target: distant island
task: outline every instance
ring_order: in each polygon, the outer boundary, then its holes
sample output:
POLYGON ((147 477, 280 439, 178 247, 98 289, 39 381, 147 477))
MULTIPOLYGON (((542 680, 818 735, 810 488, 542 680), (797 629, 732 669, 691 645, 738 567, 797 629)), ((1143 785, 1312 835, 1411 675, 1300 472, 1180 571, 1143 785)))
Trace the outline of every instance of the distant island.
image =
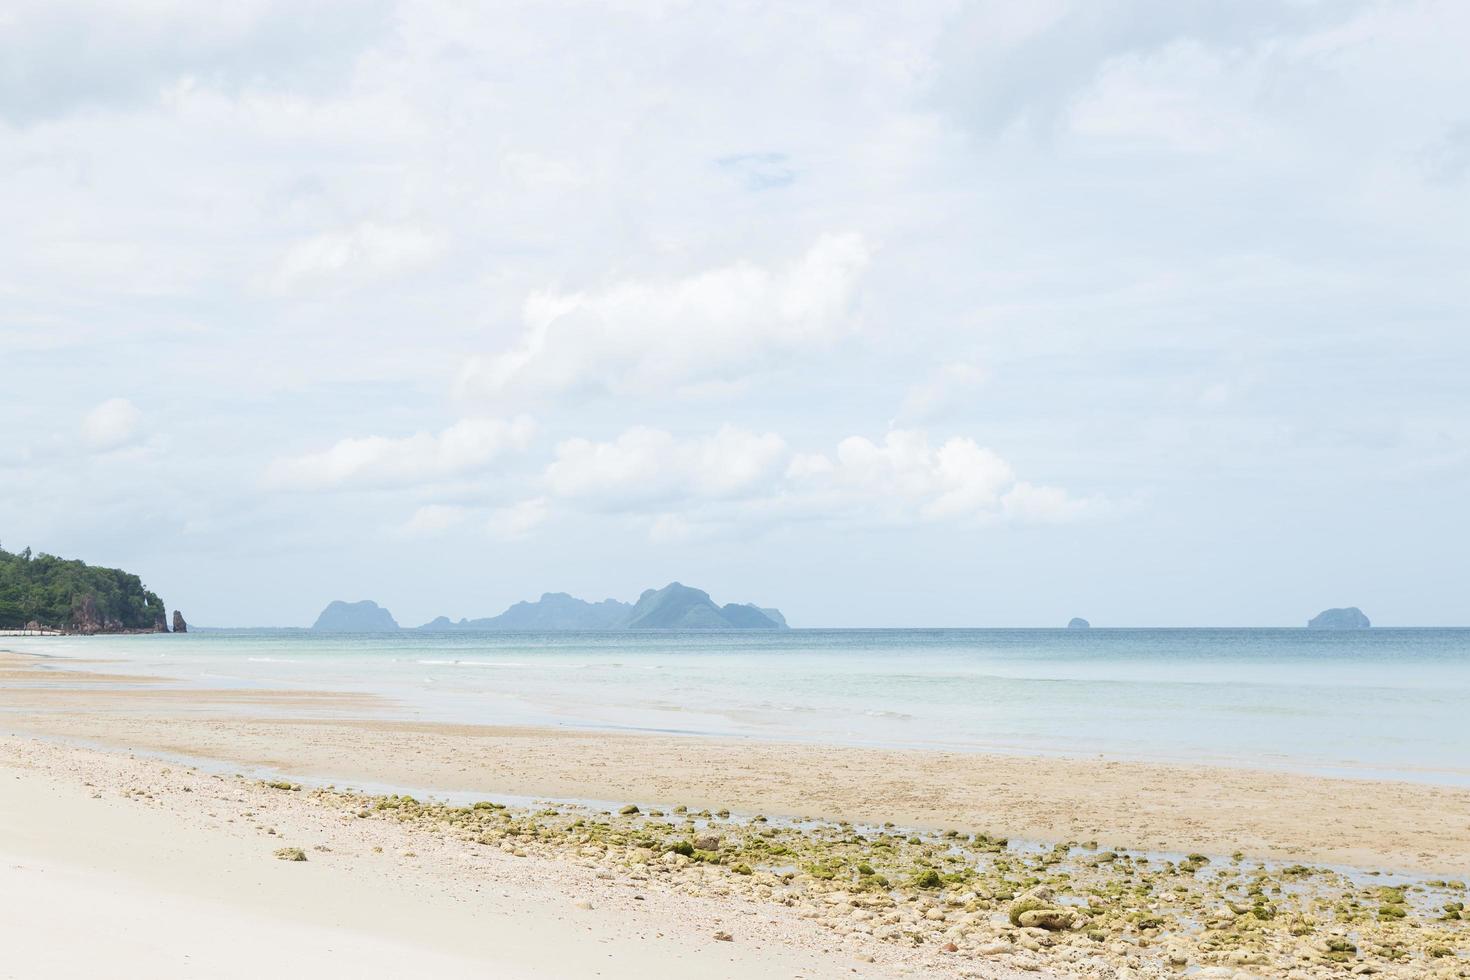
MULTIPOLYGON (((646 590, 634 604, 610 599, 592 603, 564 593, 546 593, 536 602, 521 601, 495 617, 454 620, 441 616, 415 630, 428 632, 477 631, 673 630, 677 629, 742 630, 780 630, 789 628, 780 610, 748 604, 717 605, 704 591, 675 582, 663 588, 646 590)), ((352 603, 334 601, 325 608, 312 629, 321 632, 389 632, 401 629, 389 611, 368 600, 352 603)))
POLYGON ((1369 619, 1358 607, 1352 607, 1327 609, 1308 621, 1307 627, 1311 629, 1331 629, 1335 630, 1352 629, 1364 629, 1372 627, 1369 619))
MULTIPOLYGON (((145 588, 139 576, 120 569, 100 567, 43 553, 33 554, 28 547, 17 554, 0 549, 0 629, 57 632, 83 634, 141 632, 168 632, 165 604, 157 594, 145 588)), ((175 623, 184 623, 181 615, 175 611, 175 623)))
POLYGON ((1082 630, 1088 629, 1092 626, 1089 621, 1080 617, 1074 617, 1067 624, 1067 629, 1082 630))
POLYGON ((372 601, 366 600, 351 603, 338 600, 330 603, 321 613, 312 627, 313 631, 330 632, 395 632, 401 628, 389 612, 372 601))

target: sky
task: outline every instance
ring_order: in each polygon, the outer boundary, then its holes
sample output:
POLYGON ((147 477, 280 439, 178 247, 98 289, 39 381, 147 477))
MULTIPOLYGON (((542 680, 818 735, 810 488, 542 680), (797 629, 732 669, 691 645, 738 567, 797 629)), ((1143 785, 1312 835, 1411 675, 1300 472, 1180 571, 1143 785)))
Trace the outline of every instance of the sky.
POLYGON ((1055 626, 1082 615, 1097 625, 1299 625, 1324 607, 1358 604, 1380 625, 1470 624, 1470 384, 1470 4, 1446 2, 1116 0, 874 3, 538 2, 10 2, 0 23, 0 543, 129 568, 197 625, 307 625, 330 599, 376 599, 405 624, 494 613, 546 591, 624 599, 676 579, 726 600, 779 606, 795 626, 1055 626))

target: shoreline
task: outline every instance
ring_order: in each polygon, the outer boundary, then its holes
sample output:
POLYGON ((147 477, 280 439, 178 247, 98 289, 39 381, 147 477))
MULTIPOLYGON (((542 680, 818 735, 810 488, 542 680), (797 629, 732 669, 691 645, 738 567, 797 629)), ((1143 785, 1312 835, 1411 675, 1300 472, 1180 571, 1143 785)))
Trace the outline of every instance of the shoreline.
POLYGON ((315 782, 419 788, 427 792, 568 800, 620 800, 779 815, 991 833, 1044 842, 1100 837, 1120 846, 1158 852, 1244 853, 1257 858, 1433 874, 1457 874, 1470 865, 1470 789, 1426 783, 1316 776, 1275 770, 1063 756, 992 754, 541 727, 467 725, 376 717, 388 706, 372 696, 332 691, 206 690, 114 682, 115 675, 87 670, 41 670, 37 657, 0 654, 0 732, 24 733, 120 750, 139 750, 212 766, 245 767, 315 782))
POLYGON ((146 694, 160 701, 192 701, 201 706, 233 710, 245 705, 268 709, 286 708, 365 723, 421 723, 445 729, 477 729, 700 740, 885 752, 937 753, 993 759, 1102 760, 1112 763, 1311 777, 1371 783, 1400 783, 1470 790, 1470 767, 1416 766, 1409 763, 1306 756, 1178 752, 1156 749, 1129 749, 1110 744, 1095 753, 1061 742, 1032 741, 1025 745, 1008 741, 952 742, 931 738, 898 741, 797 731, 771 732, 632 724, 583 719, 567 720, 550 711, 506 721, 485 723, 464 720, 450 713, 423 710, 425 706, 399 692, 324 690, 247 682, 225 687, 205 687, 189 677, 132 673, 105 674, 78 666, 112 663, 142 664, 142 660, 120 657, 85 658, 74 651, 55 653, 0 648, 0 679, 25 677, 7 670, 7 661, 43 661, 60 688, 73 679, 99 699, 103 681, 119 686, 154 685, 146 694))
MULTIPOLYGON (((1470 867, 1470 789, 1218 767, 541 728, 472 726, 371 717, 382 701, 333 691, 219 690, 119 681, 101 661, 44 669, 40 657, 0 654, 0 841, 18 888, 18 868, 78 881, 54 899, 77 891, 144 889, 139 901, 163 911, 201 887, 137 864, 144 857, 106 852, 107 883, 78 868, 96 860, 90 835, 113 839, 139 805, 157 820, 138 830, 147 846, 171 853, 174 837, 204 832, 186 863, 214 869, 222 860, 250 882, 296 863, 274 859, 296 847, 311 871, 328 864, 337 888, 410 921, 372 919, 260 923, 305 961, 345 928, 372 933, 383 964, 422 952, 443 975, 563 976, 506 930, 505 907, 537 909, 525 926, 538 942, 559 948, 576 916, 602 938, 578 954, 587 971, 611 976, 1008 977, 1029 974, 1083 980, 1174 977, 1182 965, 1237 980, 1336 976, 1345 964, 1393 977, 1458 976, 1470 947, 1464 868, 1470 867), (497 905, 497 949, 485 948, 484 894, 511 900, 497 905), (453 894, 409 913, 405 885, 453 894), (594 971, 596 951, 609 944, 623 952, 617 969, 594 971), (646 921, 695 923, 693 933, 647 932, 646 921), (39 795, 66 796, 55 812, 31 814, 39 795)), ((258 897, 258 905, 213 892, 214 920, 291 908, 289 896, 258 897)))
POLYGON ((54 974, 60 954, 76 972, 96 971, 121 956, 152 965, 154 976, 252 976, 262 967, 236 958, 235 945, 270 949, 269 962, 360 975, 526 976, 601 975, 617 978, 708 976, 896 977, 913 975, 1008 980, 1024 975, 1081 980, 1163 980, 1186 968, 1211 979, 1332 978, 1348 969, 1395 978, 1462 976, 1470 930, 1465 881, 1429 880, 1189 854, 1166 859, 1090 841, 1028 847, 996 837, 813 820, 798 825, 727 813, 626 804, 614 810, 541 800, 517 807, 486 801, 460 805, 205 772, 190 766, 0 734, 0 879, 8 883, 0 912, 22 929, 7 962, 54 974), (166 941, 145 925, 163 914, 187 930, 166 941), (84 949, 55 950, 80 925, 94 938, 84 949))

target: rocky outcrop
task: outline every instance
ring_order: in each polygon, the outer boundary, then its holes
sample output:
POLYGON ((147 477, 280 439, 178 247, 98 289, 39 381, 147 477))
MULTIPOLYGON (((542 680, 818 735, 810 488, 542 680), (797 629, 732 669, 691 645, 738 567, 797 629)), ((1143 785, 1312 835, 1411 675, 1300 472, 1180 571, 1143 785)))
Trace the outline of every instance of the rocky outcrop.
POLYGON ((394 632, 401 628, 388 610, 369 600, 364 600, 350 603, 338 600, 330 603, 319 616, 311 629, 322 632, 350 632, 355 633, 394 632))
POLYGON ((1074 617, 1067 624, 1067 629, 1089 629, 1091 624, 1088 620, 1080 617, 1074 617))
POLYGON ((90 636, 108 629, 108 624, 99 611, 94 594, 87 593, 73 600, 73 609, 69 627, 71 631, 90 636))
POLYGON ((1310 620, 1307 625, 1310 629, 1365 629, 1371 627, 1371 623, 1368 617, 1357 607, 1327 609, 1310 620))
POLYGON ((187 623, 179 610, 174 610, 172 620, 174 633, 188 633, 187 623))

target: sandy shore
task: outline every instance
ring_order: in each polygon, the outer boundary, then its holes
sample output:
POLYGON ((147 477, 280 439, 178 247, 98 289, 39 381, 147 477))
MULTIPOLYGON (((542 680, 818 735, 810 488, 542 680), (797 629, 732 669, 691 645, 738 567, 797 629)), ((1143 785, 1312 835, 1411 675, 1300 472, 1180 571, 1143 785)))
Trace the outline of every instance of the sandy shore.
POLYGON ((79 691, 38 692, 0 690, 4 730, 82 740, 99 745, 191 757, 322 781, 518 796, 672 805, 994 833, 1044 842, 1097 838, 1115 847, 1220 854, 1454 875, 1470 866, 1470 790, 1413 783, 1318 777, 1277 772, 1117 761, 890 750, 561 730, 441 725, 362 719, 240 717, 239 708, 258 704, 281 714, 345 706, 328 695, 235 692, 208 710, 180 704, 183 692, 79 691))
MULTIPOLYGON (((22 978, 100 976, 200 977, 319 976, 400 977, 886 977, 906 974, 902 956, 867 963, 862 952, 834 950, 833 937, 784 908, 754 910, 656 888, 622 889, 585 866, 429 838, 385 823, 342 822, 341 813, 255 782, 214 776, 185 767, 14 738, 0 738, 0 910, 6 938, 0 976, 22 978), (278 861, 272 853, 283 845, 301 846, 310 857, 306 862, 278 861)), ((1000 966, 975 976, 1015 976, 1000 966)))
POLYGON ((1332 937, 1373 934, 1369 965, 1397 976, 1456 975, 1461 957, 1429 959, 1463 936, 1440 924, 1434 903, 1462 894, 1459 881, 1418 888, 1407 908, 1415 946, 1398 946, 1382 903, 1403 900, 1334 873, 1304 870, 1316 876, 1305 891, 1286 862, 1463 878, 1470 865, 1470 790, 1413 784, 1136 762, 874 749, 527 728, 473 727, 386 720, 356 694, 186 689, 120 679, 101 669, 46 670, 35 657, 0 655, 0 851, 6 852, 6 915, 28 939, 11 976, 83 973, 51 913, 82 908, 101 947, 131 962, 157 963, 156 976, 232 976, 254 974, 249 957, 217 958, 249 935, 291 961, 336 972, 499 976, 1169 976, 1172 956, 1215 972, 1203 976, 1325 976, 1332 937), (314 784, 735 812, 725 855, 696 853, 686 876, 659 877, 676 824, 539 823, 533 807, 505 828, 469 822, 491 816, 334 793, 281 793, 257 778, 272 773, 314 784), (1093 893, 1089 939, 1006 922, 1012 893, 1050 879, 1093 893), (956 831, 974 867, 937 892, 912 885, 913 871, 955 859, 950 836, 854 838, 839 821, 956 831), (783 872, 780 860, 732 875, 729 868, 764 856, 752 814, 833 822, 817 839, 789 830, 774 838, 802 871, 783 872), (1246 918, 1280 920, 1224 939, 1193 935, 1187 948, 1160 945, 1225 902, 1246 918), (1044 843, 1072 842, 1007 858, 991 838, 1005 836, 1044 843), (886 862, 897 895, 868 889, 866 864, 886 862), (190 925, 166 942, 146 925, 186 911, 190 925), (307 869, 268 856, 282 842, 307 848, 307 869), (1201 883, 1178 855, 1210 858, 1219 876, 1201 883), (1120 905, 1114 870, 1147 886, 1120 905), (1259 896, 1250 908, 1229 905, 1234 888, 1259 896), (1088 856, 1114 848, 1117 865, 1088 856), (1153 888, 1171 892, 1170 901, 1149 900, 1153 888))

